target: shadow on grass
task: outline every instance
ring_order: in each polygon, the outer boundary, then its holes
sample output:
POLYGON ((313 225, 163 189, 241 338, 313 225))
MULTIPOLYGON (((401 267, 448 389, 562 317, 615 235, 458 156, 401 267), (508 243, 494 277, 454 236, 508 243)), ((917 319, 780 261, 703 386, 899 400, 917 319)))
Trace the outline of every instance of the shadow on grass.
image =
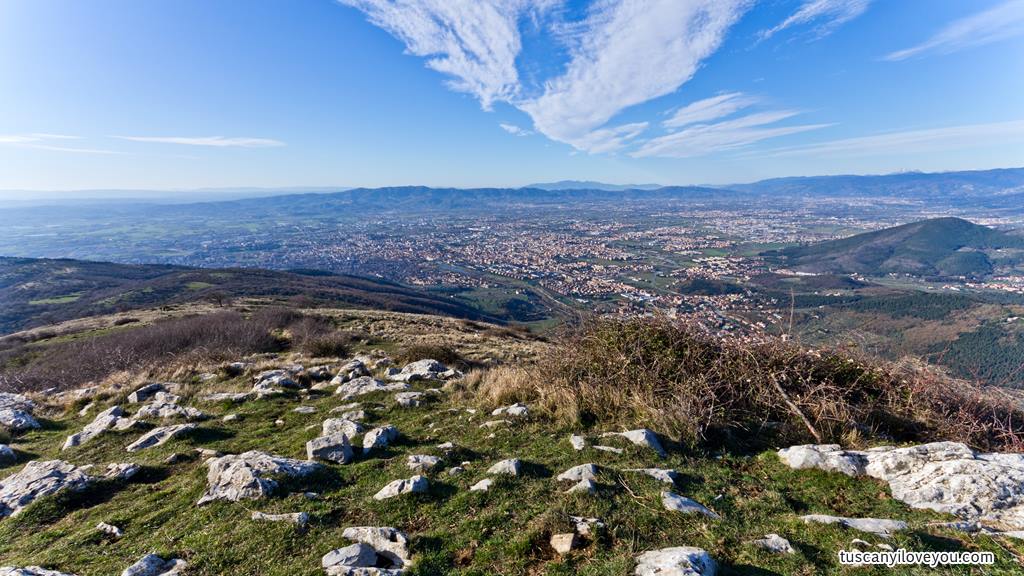
POLYGON ((723 566, 720 573, 724 576, 730 576, 734 575, 739 576, 783 576, 781 573, 754 566, 738 564, 740 565, 723 566))
POLYGON ((31 504, 15 517, 14 521, 20 530, 36 530, 58 521, 74 511, 89 508, 110 501, 124 486, 126 482, 119 480, 109 480, 103 479, 94 481, 81 490, 64 490, 51 496, 41 498, 31 504))
POLYGON ((196 444, 207 444, 234 438, 237 433, 233 431, 217 427, 197 427, 186 436, 196 444))

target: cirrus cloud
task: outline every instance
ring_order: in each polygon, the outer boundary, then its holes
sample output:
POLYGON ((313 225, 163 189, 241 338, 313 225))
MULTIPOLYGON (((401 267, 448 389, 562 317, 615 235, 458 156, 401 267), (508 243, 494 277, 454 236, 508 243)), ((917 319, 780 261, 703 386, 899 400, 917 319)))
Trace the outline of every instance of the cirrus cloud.
POLYGON ((264 138, 236 137, 211 136, 201 137, 142 136, 113 136, 119 139, 137 142, 171 144, 195 146, 222 147, 263 148, 284 146, 285 143, 277 140, 264 138))

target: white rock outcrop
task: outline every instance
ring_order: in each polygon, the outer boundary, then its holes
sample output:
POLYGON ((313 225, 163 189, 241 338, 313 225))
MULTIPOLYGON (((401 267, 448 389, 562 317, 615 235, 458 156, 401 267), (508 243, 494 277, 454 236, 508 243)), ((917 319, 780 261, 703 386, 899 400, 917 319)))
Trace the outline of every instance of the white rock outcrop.
POLYGON ((399 432, 397 428, 391 425, 375 428, 366 433, 363 439, 363 454, 369 454, 372 450, 382 448, 387 446, 399 437, 399 432))
POLYGON ((259 451, 250 451, 236 455, 228 455, 207 460, 208 471, 207 478, 208 488, 197 504, 202 505, 215 500, 237 501, 244 499, 256 499, 268 497, 276 488, 278 484, 272 477, 282 476, 301 477, 309 474, 321 468, 317 463, 275 456, 259 451))
POLYGON ((113 406, 97 415, 94 420, 83 428, 81 432, 73 434, 67 438, 61 450, 64 450, 84 444, 93 438, 105 431, 113 429, 118 430, 125 430, 135 425, 135 420, 124 417, 124 413, 120 406, 113 406))
POLYGON ((166 560, 154 554, 147 554, 137 562, 124 570, 120 576, 169 576, 182 574, 186 566, 186 561, 178 559, 172 559, 166 560))
POLYGON ((83 469, 61 460, 31 461, 18 472, 0 480, 0 518, 17 514, 24 508, 39 498, 65 490, 77 491, 86 488, 92 480, 83 469))
POLYGON ((345 400, 376 392, 397 392, 409 389, 409 385, 403 382, 391 383, 387 383, 368 376, 362 376, 340 385, 334 393, 345 400))
POLYGON ((179 424, 154 428, 126 447, 127 452, 133 452, 161 445, 174 438, 192 431, 196 428, 196 424, 189 423, 187 424, 179 424))
POLYGON ((43 568, 38 566, 17 567, 9 566, 2 566, 0 569, 0 576, 76 576, 73 574, 43 568))
POLYGON ((656 434, 650 430, 646 429, 636 429, 623 432, 611 432, 602 434, 601 437, 621 437, 626 439, 637 446, 649 448, 655 451, 659 456, 664 457, 667 455, 656 434))
POLYGON ((24 396, 19 394, 0 392, 0 427, 15 432, 38 428, 41 426, 33 415, 35 408, 34 402, 24 396))
POLYGON ((686 514, 700 514, 713 519, 721 519, 719 515, 697 502, 689 498, 674 493, 670 491, 664 491, 660 494, 663 506, 666 510, 680 512, 686 514))
POLYGON ((306 443, 307 458, 310 460, 320 460, 333 462, 341 464, 345 464, 350 462, 354 456, 352 448, 348 438, 344 433, 337 433, 318 437, 306 443))
POLYGON ((813 514, 799 517, 806 523, 837 524, 843 527, 887 537, 895 532, 907 530, 909 526, 906 522, 898 520, 869 518, 856 518, 842 517, 820 514, 813 514))
POLYGON ((486 473, 494 475, 506 475, 517 476, 521 473, 522 465, 520 460, 515 458, 500 461, 491 466, 486 473))
POLYGON ((635 576, 712 576, 717 573, 717 567, 715 562, 705 550, 694 547, 672 547, 645 552, 636 557, 637 565, 634 572, 635 576))
POLYGON ((383 500, 410 493, 422 493, 427 491, 429 487, 429 483, 426 477, 420 475, 416 475, 408 479, 401 479, 390 482, 380 490, 372 497, 376 500, 383 500))
POLYGON ((403 532, 391 527, 350 527, 343 531, 342 536, 355 544, 330 551, 322 559, 322 566, 328 576, 400 576, 410 562, 408 547, 408 538, 403 532))
POLYGON ((851 476, 867 476, 887 482, 893 497, 914 508, 928 509, 955 515, 965 520, 978 522, 985 526, 999 530, 1024 530, 1024 454, 998 453, 978 453, 961 443, 937 442, 901 448, 883 447, 860 451, 843 450, 837 445, 803 445, 780 450, 779 457, 790 467, 800 469, 818 469, 838 472, 851 476))

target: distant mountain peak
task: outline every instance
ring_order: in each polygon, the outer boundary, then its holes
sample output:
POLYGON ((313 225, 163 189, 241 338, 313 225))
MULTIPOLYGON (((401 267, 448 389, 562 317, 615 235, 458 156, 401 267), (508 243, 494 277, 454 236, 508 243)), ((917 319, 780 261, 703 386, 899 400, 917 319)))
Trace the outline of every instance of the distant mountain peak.
POLYGON ((530 184, 522 188, 532 188, 552 191, 557 190, 575 190, 573 189, 588 190, 620 191, 623 190, 653 190, 663 187, 662 185, 650 183, 646 184, 612 184, 595 181, 563 180, 555 182, 530 184))

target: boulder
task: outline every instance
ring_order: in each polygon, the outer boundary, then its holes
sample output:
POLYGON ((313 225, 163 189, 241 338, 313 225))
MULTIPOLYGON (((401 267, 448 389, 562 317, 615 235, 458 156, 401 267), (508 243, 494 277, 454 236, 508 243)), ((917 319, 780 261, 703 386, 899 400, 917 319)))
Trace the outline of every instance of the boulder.
POLYGON ((257 499, 269 496, 277 488, 277 483, 272 477, 283 476, 300 477, 305 476, 321 468, 319 464, 311 462, 280 457, 257 451, 251 451, 236 455, 227 455, 207 461, 208 471, 207 478, 208 488, 197 504, 202 505, 215 500, 237 501, 244 499, 257 499))
POLYGON ((409 455, 407 458, 407 466, 411 469, 417 472, 426 472, 435 468, 441 461, 439 457, 428 455, 409 455))
POLYGON ((38 428, 41 426, 33 416, 35 405, 31 400, 24 396, 19 394, 0 392, 0 427, 15 432, 38 428))
POLYGON ((103 522, 97 523, 96 529, 99 531, 115 538, 119 538, 123 536, 123 531, 119 527, 103 522))
POLYGON ((642 553, 636 558, 637 564, 634 572, 635 576, 712 576, 717 573, 717 567, 715 562, 705 550, 694 547, 672 547, 642 553))
POLYGON ((666 510, 680 512, 686 514, 701 514, 713 519, 720 519, 721 517, 701 504, 689 498, 674 493, 670 491, 662 491, 661 496, 663 506, 666 510))
POLYGON ((218 392, 205 395, 201 399, 207 402, 230 402, 235 403, 242 402, 249 399, 252 395, 251 393, 231 392, 218 392))
POLYGON ((805 523, 837 524, 843 527, 874 534, 885 537, 889 536, 894 532, 907 530, 909 527, 906 522, 897 520, 868 518, 854 518, 842 517, 819 514, 800 516, 805 523))
POLYGON ((375 570, 378 562, 378 555, 372 546, 362 543, 356 543, 348 546, 330 551, 322 557, 322 566, 329 575, 348 576, 354 576, 362 571, 365 575, 368 570, 375 570))
POLYGON ((769 533, 764 538, 753 540, 751 544, 774 553, 789 554, 794 554, 795 550, 787 539, 773 533, 769 533))
POLYGON ((513 417, 526 417, 529 413, 529 408, 524 404, 520 403, 516 403, 509 406, 499 408, 492 411, 491 415, 494 416, 505 415, 513 417))
POLYGON ((408 479, 401 479, 393 481, 385 486, 372 497, 376 500, 383 500, 404 494, 411 493, 422 493, 427 491, 429 487, 429 483, 426 477, 419 474, 408 479))
POLYGON ((6 566, 0 567, 0 576, 75 576, 74 574, 66 573, 54 570, 47 569, 37 566, 18 567, 6 566))
POLYGON ((68 437, 61 449, 62 450, 81 445, 107 430, 113 429, 124 430, 129 428, 135 425, 135 420, 123 417, 124 413, 120 406, 113 406, 97 415, 93 421, 82 429, 82 431, 68 437))
POLYGON ((423 393, 415 391, 409 391, 405 392, 399 392, 394 395, 394 399, 399 406, 406 407, 419 407, 422 403, 423 393))
POLYGON ((173 438, 192 431, 197 427, 192 423, 158 427, 151 430, 137 440, 126 447, 127 452, 134 452, 156 446, 160 446, 173 438))
POLYGON ((488 491, 493 484, 493 479, 485 478, 476 483, 469 488, 470 491, 488 491))
POLYGON ((367 432, 363 439, 363 453, 366 454, 373 450, 385 447, 398 438, 399 432, 397 428, 391 425, 379 427, 367 432))
POLYGON ((120 576, 169 576, 182 574, 186 566, 185 560, 175 559, 166 560, 154 554, 147 554, 134 564, 125 569, 120 576))
POLYGON ((649 448, 655 451, 659 456, 664 457, 667 455, 655 433, 647 429, 636 429, 623 432, 613 432, 602 434, 602 437, 610 437, 614 436, 623 437, 638 446, 649 448))
POLYGON ((351 438, 363 432, 363 426, 357 422, 344 418, 328 418, 322 424, 322 434, 326 436, 336 434, 344 434, 351 438))
POLYGON ((586 440, 583 436, 577 435, 570 435, 569 439, 570 443, 575 450, 580 451, 586 448, 586 440))
POLYGON ((17 461, 17 457, 14 451, 8 445, 4 444, 0 444, 0 466, 7 466, 13 464, 17 461))
POLYGON ((597 493, 597 485, 593 479, 585 478, 578 482, 566 491, 566 494, 590 494, 592 495, 597 493))
POLYGON ((20 471, 0 480, 0 518, 17 514, 24 508, 39 498, 65 490, 77 491, 86 488, 92 480, 82 469, 60 460, 30 462, 20 471))
POLYGON ((355 543, 352 545, 331 551, 322 558, 322 565, 329 576, 400 576, 410 561, 408 549, 408 537, 402 532, 392 527, 351 527, 345 529, 342 535, 355 543))
POLYGON ((133 404, 145 402, 156 395, 159 392, 170 392, 164 383, 154 382, 146 385, 140 388, 128 395, 127 400, 128 402, 133 404))
POLYGON ((678 472, 671 469, 649 468, 641 468, 637 469, 624 469, 623 472, 632 472, 641 473, 668 484, 673 484, 679 480, 680 476, 678 472))
POLYGON ((344 464, 350 462, 353 457, 353 451, 347 436, 342 433, 338 433, 316 438, 307 442, 306 445, 307 457, 311 460, 321 460, 344 464))
POLYGON ((368 376, 361 376, 341 385, 336 389, 335 394, 340 396, 344 400, 350 399, 359 396, 376 392, 392 392, 408 390, 410 385, 403 383, 387 383, 368 376))
POLYGON ((430 359, 425 359, 410 363, 405 366, 396 374, 392 374, 388 376, 389 380, 404 382, 412 382, 428 380, 439 380, 443 379, 442 374, 446 372, 448 368, 436 360, 430 359))
POLYGON ((139 418, 156 418, 160 419, 175 418, 180 418, 188 420, 198 420, 206 417, 201 411, 195 408, 180 405, 176 402, 154 401, 139 408, 136 416, 139 418))
POLYGON ((513 458, 500 461, 489 468, 487 472, 489 474, 497 474, 517 476, 521 473, 521 460, 513 458))
POLYGON ((109 463, 103 472, 103 477, 107 479, 121 481, 127 481, 138 473, 141 469, 140 465, 133 463, 109 463))
POLYGON ((269 514, 257 511, 251 512, 251 519, 256 521, 282 522, 295 524, 300 530, 304 530, 308 523, 309 515, 305 512, 274 514, 269 514))
POLYGON ((588 480, 595 481, 598 470, 596 465, 588 463, 572 467, 557 476, 557 480, 562 481, 566 481, 579 482, 583 480, 588 480))
POLYGON ((838 472, 852 476, 869 476, 886 482, 894 498, 914 508, 928 509, 955 515, 966 521, 978 522, 987 527, 1002 530, 1024 530, 1024 454, 1003 453, 979 454, 960 442, 937 442, 903 448, 883 447, 860 451, 842 450, 838 445, 803 445, 781 450, 778 456, 792 468, 813 468, 838 472))

